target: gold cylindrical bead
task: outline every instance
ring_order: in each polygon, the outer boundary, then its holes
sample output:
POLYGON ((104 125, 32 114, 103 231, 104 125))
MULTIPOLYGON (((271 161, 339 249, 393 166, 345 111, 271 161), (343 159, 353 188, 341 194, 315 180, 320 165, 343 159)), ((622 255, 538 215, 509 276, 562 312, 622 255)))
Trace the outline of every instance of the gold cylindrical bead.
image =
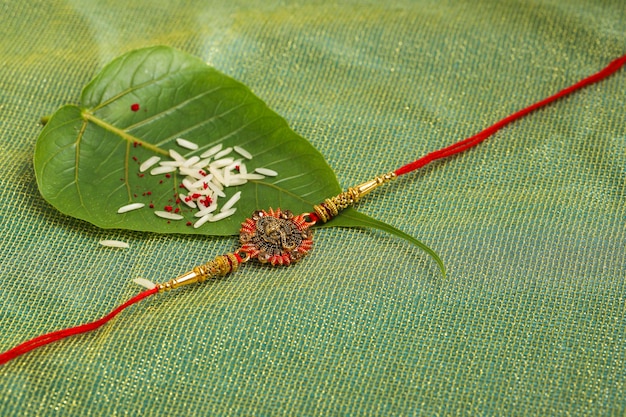
POLYGON ((220 255, 211 261, 203 265, 195 267, 190 271, 165 283, 157 284, 159 292, 168 291, 182 286, 205 281, 206 279, 219 277, 237 271, 240 263, 240 259, 233 252, 225 255, 220 255))
POLYGON ((351 187, 346 191, 336 196, 327 199, 322 203, 314 206, 314 210, 318 218, 324 223, 325 223, 337 215, 342 210, 351 206, 360 200, 364 196, 372 191, 379 186, 396 178, 396 174, 394 172, 390 172, 376 177, 375 178, 353 187, 351 187))

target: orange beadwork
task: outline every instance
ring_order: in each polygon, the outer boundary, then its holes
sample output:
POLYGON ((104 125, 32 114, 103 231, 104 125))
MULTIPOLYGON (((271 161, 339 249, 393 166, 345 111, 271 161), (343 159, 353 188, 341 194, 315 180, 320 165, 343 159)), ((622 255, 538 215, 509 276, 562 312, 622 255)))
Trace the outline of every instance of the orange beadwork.
POLYGON ((263 263, 270 263, 274 266, 279 265, 288 265, 299 260, 313 248, 312 233, 309 229, 315 222, 307 221, 304 214, 295 216, 288 210, 283 211, 279 208, 275 211, 270 208, 268 212, 260 210, 254 212, 252 218, 248 218, 242 225, 240 232, 240 241, 242 245, 239 251, 247 254, 263 263))

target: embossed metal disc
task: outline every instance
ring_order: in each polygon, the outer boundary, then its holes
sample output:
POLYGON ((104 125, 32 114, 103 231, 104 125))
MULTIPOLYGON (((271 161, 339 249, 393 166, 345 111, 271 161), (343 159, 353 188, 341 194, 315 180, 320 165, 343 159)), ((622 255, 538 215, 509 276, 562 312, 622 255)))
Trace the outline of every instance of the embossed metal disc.
POLYGON ((263 263, 270 263, 274 265, 288 265, 299 260, 311 250, 313 242, 310 228, 314 223, 306 220, 304 215, 294 216, 292 212, 279 209, 275 211, 271 209, 267 211, 261 210, 254 212, 252 218, 248 218, 242 225, 240 232, 241 251, 263 263))

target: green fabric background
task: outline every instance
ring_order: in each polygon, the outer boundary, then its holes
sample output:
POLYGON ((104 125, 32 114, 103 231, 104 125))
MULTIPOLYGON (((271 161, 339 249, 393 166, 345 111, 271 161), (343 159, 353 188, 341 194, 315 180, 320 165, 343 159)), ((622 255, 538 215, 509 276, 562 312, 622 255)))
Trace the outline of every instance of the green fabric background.
MULTIPOLYGON (((295 267, 272 269, 251 265, 228 279, 153 297, 130 309, 100 331, 50 345, 0 367, 0 416, 211 415, 620 415, 626 414, 626 106, 626 69, 611 78, 508 127, 477 148, 397 181, 364 200, 359 209, 420 239, 442 255, 450 276, 444 281, 431 258, 405 242, 377 231, 333 228, 316 231, 316 251, 295 267)), ((560 0, 333 1, 14 1, 0 2, 0 351, 39 334, 93 320, 140 291, 130 279, 141 276, 161 282, 236 246, 236 239, 169 236, 100 229, 60 214, 39 197, 31 162, 40 119, 65 103, 77 103, 82 88, 110 59, 135 48, 164 43, 199 56, 218 69, 246 84, 324 154, 345 188, 470 135, 514 111, 603 68, 611 60, 626 53, 626 5, 623 0, 560 0), (97 244, 108 237, 130 242, 130 250, 110 250, 97 244)))

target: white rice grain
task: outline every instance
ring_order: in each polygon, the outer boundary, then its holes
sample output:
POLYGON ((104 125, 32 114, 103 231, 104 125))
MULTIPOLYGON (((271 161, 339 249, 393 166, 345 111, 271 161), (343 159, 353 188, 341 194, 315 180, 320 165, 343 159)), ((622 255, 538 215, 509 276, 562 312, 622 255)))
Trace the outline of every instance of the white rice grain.
POLYGON ((226 212, 241 198, 241 191, 238 191, 223 205, 220 211, 221 212, 226 212))
POLYGON ((223 148, 223 144, 219 144, 212 147, 200 155, 202 159, 203 158, 209 158, 216 154, 217 153, 223 148))
POLYGON ((233 148, 231 147, 229 147, 215 154, 214 158, 217 160, 228 154, 232 152, 233 148))
POLYGON ((226 187, 230 187, 231 185, 231 178, 232 174, 231 171, 225 168, 222 172, 224 180, 224 184, 226 187))
POLYGON ((139 168, 140 172, 144 172, 154 165, 159 162, 161 158, 157 156, 152 156, 142 163, 139 168))
POLYGON ((138 285, 139 285, 148 289, 152 289, 156 287, 156 284, 151 281, 144 278, 136 278, 132 281, 138 285))
POLYGON ((234 162, 234 158, 230 157, 228 158, 223 158, 215 161, 209 164, 209 167, 214 168, 222 168, 230 165, 234 162))
POLYGON ((191 184, 193 188, 202 189, 204 189, 204 183, 207 183, 211 181, 213 177, 212 174, 210 174, 205 177, 191 184))
POLYGON ((118 213, 125 213, 130 211, 139 209, 144 207, 146 205, 142 203, 133 203, 120 207, 117 212, 118 213))
POLYGON ((212 181, 208 181, 210 182, 207 182, 208 187, 218 196, 223 198, 225 195, 223 191, 212 181))
POLYGON ((208 221, 209 221, 212 216, 212 214, 207 214, 203 216, 200 219, 194 223, 194 228, 198 228, 200 227, 208 221))
POLYGON ((233 176, 229 178, 228 182, 228 186, 230 187, 243 185, 247 183, 248 182, 247 179, 243 178, 239 176, 233 176))
POLYGON ((200 161, 200 157, 196 156, 194 156, 190 158, 184 163, 183 163, 182 167, 191 167, 195 164, 200 161))
POLYGON ((173 160, 175 161, 163 161, 158 164, 161 166, 178 167, 182 166, 184 162, 173 160))
POLYGON ((252 173, 247 173, 245 174, 240 174, 240 176, 248 180, 260 180, 265 178, 265 176, 260 174, 252 173))
POLYGON ((129 248, 129 245, 125 242, 120 241, 116 240, 102 240, 98 243, 100 244, 107 247, 122 248, 129 248))
MULTIPOLYGON (((214 178, 212 178, 211 182, 216 188, 220 190, 220 191, 224 189, 223 185, 218 181, 214 178)), ((211 176, 213 175, 211 174, 210 174, 211 176)))
POLYGON ((199 211, 194 214, 195 217, 203 217, 210 213, 214 212, 217 208, 217 204, 215 202, 211 204, 206 208, 199 211))
POLYGON ((195 143, 194 143, 182 138, 177 138, 176 141, 178 145, 184 148, 191 150, 197 150, 199 146, 195 143))
POLYGON ((180 173, 187 176, 192 177, 197 180, 202 179, 206 176, 201 174, 199 170, 190 168, 182 167, 180 169, 180 173))
POLYGON ((211 158, 205 158, 207 159, 203 159, 193 165, 192 168, 197 168, 199 169, 204 168, 210 164, 211 158))
MULTIPOLYGON (((182 183, 183 185, 186 189, 191 191, 194 188, 196 188, 190 180, 189 177, 182 179, 182 183)), ((196 179, 194 178, 193 178, 194 180, 196 179)))
POLYGON ((197 206, 195 202, 192 200, 190 198, 188 202, 187 200, 189 197, 187 195, 183 194, 179 194, 179 196, 180 200, 186 204, 188 206, 192 208, 196 208, 197 206))
POLYGON ((186 160, 186 159, 173 149, 170 149, 169 152, 170 157, 176 161, 184 163, 186 160))
POLYGON ((251 154, 246 150, 238 146, 234 146, 233 149, 236 152, 247 159, 252 159, 252 154, 251 154))
POLYGON ((222 174, 219 170, 211 167, 209 167, 209 171, 212 175, 213 173, 213 180, 214 184, 216 182, 223 185, 226 185, 222 174))
POLYGON ((240 167, 242 160, 240 159, 236 159, 238 160, 235 160, 224 169, 229 170, 235 170, 238 166, 240 167))
POLYGON ((155 211, 154 214, 162 218, 168 219, 171 220, 180 220, 184 218, 183 216, 178 214, 165 211, 155 211))
POLYGON ((219 213, 215 215, 207 215, 213 217, 210 217, 209 221, 214 222, 221 220, 230 216, 236 212, 238 210, 235 208, 231 208, 230 210, 226 211, 222 211, 219 213))
POLYGON ((256 172, 259 174, 273 177, 273 176, 277 176, 279 174, 275 171, 267 168, 256 168, 255 171, 256 172))
POLYGON ((173 172, 177 170, 177 167, 171 166, 159 166, 159 167, 152 169, 150 172, 151 175, 159 175, 161 174, 173 172))
MULTIPOLYGON (((212 198, 213 200, 214 194, 215 194, 213 190, 209 188, 205 189, 202 189, 198 191, 199 194, 203 196, 208 196, 212 198)), ((208 187, 208 182, 207 185, 208 187)))

